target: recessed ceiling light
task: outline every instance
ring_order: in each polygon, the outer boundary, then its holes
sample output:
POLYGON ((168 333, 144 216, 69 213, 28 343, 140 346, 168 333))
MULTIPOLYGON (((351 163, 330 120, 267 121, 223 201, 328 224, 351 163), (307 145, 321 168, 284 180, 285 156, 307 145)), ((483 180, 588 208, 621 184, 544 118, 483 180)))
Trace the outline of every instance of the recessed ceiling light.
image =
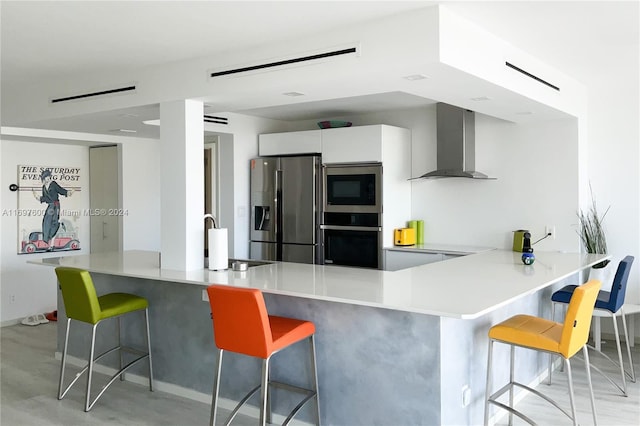
POLYGON ((410 81, 415 81, 419 80, 428 79, 429 77, 423 74, 414 74, 412 75, 404 76, 403 78, 410 81))
POLYGON ((478 96, 480 97, 469 98, 473 101, 488 101, 492 99, 486 96, 478 96))
POLYGON ((108 131, 111 132, 129 133, 137 133, 137 130, 127 129, 112 129, 108 131))
POLYGON ((146 120, 142 121, 143 124, 148 125, 160 126, 160 120, 158 119, 154 119, 150 120, 146 120))
POLYGON ((136 114, 128 113, 124 113, 119 115, 120 118, 133 118, 140 117, 136 114))
POLYGON ((295 91, 293 92, 287 92, 283 93, 283 95, 292 97, 305 96, 305 94, 300 92, 295 92, 295 91))

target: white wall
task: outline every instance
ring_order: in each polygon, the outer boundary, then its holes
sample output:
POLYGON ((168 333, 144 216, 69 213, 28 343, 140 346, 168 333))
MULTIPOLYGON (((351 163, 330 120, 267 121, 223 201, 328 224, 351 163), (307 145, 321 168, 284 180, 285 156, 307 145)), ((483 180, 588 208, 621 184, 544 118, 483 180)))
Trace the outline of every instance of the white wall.
MULTIPOLYGON (((443 179, 416 181, 413 185, 413 211, 415 216, 425 220, 425 241, 488 246, 509 249, 512 245, 512 231, 519 229, 530 229, 533 241, 544 236, 545 225, 554 226, 556 230, 555 240, 547 239, 533 247, 537 250, 578 250, 577 237, 574 226, 578 199, 577 133, 575 120, 570 119, 518 125, 477 114, 476 119, 476 169, 498 180, 443 179)), ((431 168, 421 171, 413 170, 418 174, 426 172, 431 168)))
MULTIPOLYGON (((598 208, 603 212, 610 207, 604 223, 607 236, 608 247, 614 261, 612 266, 617 267, 618 261, 627 255, 635 255, 635 261, 630 274, 626 299, 628 303, 640 304, 640 131, 638 117, 640 117, 640 82, 638 78, 640 74, 640 53, 636 51, 635 55, 621 57, 616 76, 605 75, 587 82, 589 90, 588 118, 589 148, 588 158, 589 168, 589 177, 598 208)), ((613 332, 609 321, 603 321, 603 333, 613 332)), ((640 329, 640 316, 635 314, 632 318, 636 321, 636 330, 640 329)))
MULTIPOLYGON (((160 191, 159 180, 160 166, 158 140, 131 139, 119 145, 121 161, 122 185, 122 208, 127 212, 122 218, 123 224, 122 249, 160 250, 160 191)), ((51 269, 27 264, 26 260, 59 256, 60 253, 16 255, 17 222, 15 217, 3 216, 0 223, 0 230, 5 237, 0 245, 2 255, 0 279, 2 283, 0 295, 1 310, 0 322, 8 323, 34 313, 48 312, 56 308, 55 278, 51 269), (11 302, 11 295, 15 295, 15 302, 11 302)), ((61 140, 44 143, 7 140, 3 138, 0 148, 2 162, 1 185, 5 188, 16 181, 18 164, 28 163, 76 165, 84 170, 86 190, 77 194, 81 196, 84 207, 89 208, 89 147, 74 145, 61 140)), ((64 255, 86 254, 90 252, 89 239, 89 217, 81 217, 81 227, 88 233, 82 240, 81 250, 64 255)), ((2 191, 0 210, 17 208, 16 192, 2 191)))
POLYGON ((122 173, 122 208, 127 212, 123 217, 123 230, 122 243, 123 250, 147 250, 160 251, 160 177, 161 173, 159 143, 157 139, 120 145, 122 173))
MULTIPOLYGON (((4 215, 0 217, 0 227, 3 237, 0 241, 2 253, 0 274, 2 283, 1 291, 1 306, 0 321, 5 322, 21 318, 36 313, 50 312, 56 308, 56 280, 52 269, 34 265, 26 264, 28 260, 59 256, 61 253, 43 253, 24 255, 17 255, 18 222, 16 216, 4 215)), ((83 208, 89 208, 89 177, 88 173, 89 161, 88 147, 45 143, 37 143, 2 139, 0 144, 1 164, 0 187, 2 187, 1 206, 2 211, 11 211, 18 208, 18 196, 16 192, 11 192, 7 189, 10 184, 17 183, 17 165, 22 164, 58 164, 62 166, 73 166, 81 168, 84 177, 83 190, 73 195, 80 198, 83 208)), ((81 249, 72 254, 85 254, 89 252, 89 216, 80 216, 79 221, 81 249)))
MULTIPOLYGON (((483 181, 458 178, 414 181, 412 185, 412 218, 425 220, 425 243, 442 243, 511 248, 513 230, 525 228, 531 230, 534 240, 543 236, 546 224, 556 226, 556 240, 546 239, 533 248, 540 250, 579 250, 575 229, 578 198, 577 124, 575 119, 547 121, 528 124, 515 124, 476 113, 476 169, 498 179, 483 181)), ((386 124, 412 129, 412 176, 419 176, 436 168, 436 139, 435 104, 420 108, 355 116, 327 117, 322 119, 337 119, 351 121, 353 125, 386 124)), ((315 119, 293 123, 291 131, 317 128, 315 119)))

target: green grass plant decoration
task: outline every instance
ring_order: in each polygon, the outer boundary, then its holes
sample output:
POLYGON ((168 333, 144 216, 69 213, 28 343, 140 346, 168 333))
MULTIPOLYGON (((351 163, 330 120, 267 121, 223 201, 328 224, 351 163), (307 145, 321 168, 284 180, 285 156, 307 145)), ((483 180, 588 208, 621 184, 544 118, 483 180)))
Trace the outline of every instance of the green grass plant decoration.
MULTIPOLYGON (((608 207, 601 217, 598 213, 596 203, 590 186, 592 204, 585 212, 581 210, 578 214, 579 220, 579 235, 587 253, 608 254, 607 248, 606 237, 603 226, 604 219, 609 210, 608 207)), ((610 262, 608 259, 593 266, 595 268, 603 268, 610 262)))

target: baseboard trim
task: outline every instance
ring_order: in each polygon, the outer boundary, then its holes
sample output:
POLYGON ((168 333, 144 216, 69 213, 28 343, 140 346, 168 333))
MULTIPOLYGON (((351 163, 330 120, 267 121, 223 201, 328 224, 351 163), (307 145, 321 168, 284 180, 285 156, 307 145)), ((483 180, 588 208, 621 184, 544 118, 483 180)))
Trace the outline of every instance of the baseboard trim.
MULTIPOLYGON (((212 395, 158 380, 154 380, 154 391, 159 391, 210 405, 212 399, 212 395)), ((260 411, 257 407, 250 405, 244 405, 239 411, 240 414, 259 420, 260 411)), ((143 376, 131 373, 125 373, 125 381, 127 381, 145 386, 149 383, 147 376, 143 376)), ((118 371, 114 368, 108 367, 98 363, 94 363, 94 372, 111 376, 118 371)), ((219 398, 219 407, 229 411, 234 409, 238 402, 227 398, 219 398)), ((87 360, 82 359, 67 354, 67 363, 82 368, 87 364, 87 360)), ((272 416, 272 423, 281 424, 286 420, 285 416, 274 413, 272 416)), ((294 419, 289 424, 296 426, 311 426, 313 424, 294 419)), ((55 351, 55 360, 61 360, 62 356, 61 352, 55 351)))
POLYGON ((0 322, 0 328, 11 326, 15 325, 20 324, 21 320, 19 317, 18 319, 8 320, 0 322))

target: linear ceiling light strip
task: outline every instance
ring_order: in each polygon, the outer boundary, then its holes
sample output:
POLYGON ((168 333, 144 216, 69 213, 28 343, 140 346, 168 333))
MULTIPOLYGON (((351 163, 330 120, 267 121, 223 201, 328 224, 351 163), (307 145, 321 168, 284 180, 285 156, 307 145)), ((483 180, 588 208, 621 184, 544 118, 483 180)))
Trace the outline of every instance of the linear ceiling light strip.
POLYGON ((115 89, 106 90, 98 92, 89 93, 60 98, 52 99, 50 103, 55 103, 86 98, 110 94, 118 93, 135 90, 137 86, 129 86, 115 89))
POLYGON ((224 71, 214 72, 210 74, 210 77, 215 77, 250 71, 279 66, 302 62, 347 54, 356 53, 357 49, 355 47, 346 49, 302 57, 279 61, 269 63, 246 67, 224 71))
POLYGON ((506 66, 515 70, 545 85, 558 91, 560 91, 560 88, 534 75, 508 62, 504 62, 506 66))
POLYGON ((206 115, 205 113, 204 118, 204 122, 222 124, 228 124, 228 118, 215 116, 211 115, 206 115))

